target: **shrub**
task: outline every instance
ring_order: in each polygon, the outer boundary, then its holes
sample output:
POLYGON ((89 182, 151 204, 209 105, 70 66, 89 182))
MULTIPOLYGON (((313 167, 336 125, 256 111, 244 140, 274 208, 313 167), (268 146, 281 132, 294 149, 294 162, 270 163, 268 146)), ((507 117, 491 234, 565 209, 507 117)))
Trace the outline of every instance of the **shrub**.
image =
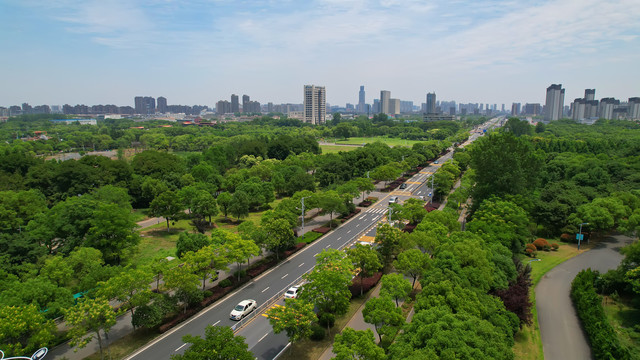
POLYGON ((234 278, 243 278, 247 275, 247 271, 245 270, 238 270, 233 273, 234 278))
POLYGON ((526 244, 526 249, 529 249, 533 251, 537 251, 537 250, 536 246, 531 243, 527 243, 529 244, 526 244))
POLYGON ((310 339, 316 341, 323 341, 326 335, 325 329, 321 326, 317 324, 313 324, 311 327, 312 332, 310 336, 310 339))
POLYGON ((543 250, 545 251, 549 251, 551 250, 551 246, 548 244, 547 244, 543 246, 543 250))
POLYGON ((527 248, 526 251, 525 251, 527 255, 531 257, 535 257, 537 254, 537 252, 529 248, 527 248))
POLYGON ((554 251, 557 251, 559 249, 559 245, 557 243, 553 243, 552 242, 551 247, 554 251))
POLYGON ((563 233, 560 237, 561 240, 565 242, 569 242, 573 240, 574 238, 571 234, 565 233, 563 233))
POLYGON ((601 297, 595 292, 594 282, 598 277, 598 272, 588 269, 580 272, 572 282, 570 295, 588 338, 593 352, 594 358, 599 359, 629 359, 630 355, 629 350, 620 343, 616 333, 606 317, 602 304, 601 297))
POLYGON ((227 278, 228 279, 221 280, 218 285, 223 288, 231 286, 232 284, 231 280, 227 278))
POLYGON ((323 312, 319 317, 319 325, 324 326, 322 327, 330 328, 334 326, 335 322, 335 315, 332 314, 327 312, 323 312))
POLYGON ((549 246, 549 244, 546 239, 542 238, 537 238, 533 243, 537 250, 544 250, 545 246, 549 246))

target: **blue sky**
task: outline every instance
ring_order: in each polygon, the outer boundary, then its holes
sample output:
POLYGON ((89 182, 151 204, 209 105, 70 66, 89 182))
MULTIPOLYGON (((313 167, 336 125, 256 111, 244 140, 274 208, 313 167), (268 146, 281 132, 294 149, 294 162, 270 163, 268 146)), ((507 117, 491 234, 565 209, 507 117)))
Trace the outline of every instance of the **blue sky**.
POLYGON ((436 91, 439 100, 487 103, 544 102, 545 88, 552 83, 562 83, 566 90, 566 105, 588 88, 596 88, 596 98, 615 97, 623 100, 640 94, 640 7, 637 0, 529 0, 482 1, 452 0, 258 0, 254 1, 206 0, 0 0, 0 106, 19 104, 103 104, 132 105, 134 95, 165 96, 170 104, 211 105, 233 93, 250 95, 253 101, 281 103, 301 103, 303 84, 325 85, 329 104, 356 103, 359 86, 364 84, 369 104, 383 90, 391 90, 391 97, 423 103, 427 92, 436 91))

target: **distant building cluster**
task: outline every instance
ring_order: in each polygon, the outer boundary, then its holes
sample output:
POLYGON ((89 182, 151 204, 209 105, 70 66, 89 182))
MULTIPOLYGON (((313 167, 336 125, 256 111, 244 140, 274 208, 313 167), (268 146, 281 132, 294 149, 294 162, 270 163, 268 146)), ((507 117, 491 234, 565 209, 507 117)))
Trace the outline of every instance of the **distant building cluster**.
POLYGON ((216 105, 216 113, 219 115, 229 114, 246 113, 261 113, 262 111, 261 104, 256 101, 251 101, 249 95, 243 95, 242 100, 242 108, 240 108, 239 99, 238 95, 232 93, 231 97, 231 101, 223 100, 219 100, 216 105))
POLYGON ((599 119, 617 119, 640 120, 640 97, 630 97, 626 103, 614 98, 603 98, 599 100, 595 99, 596 89, 585 89, 584 97, 575 99, 569 107, 564 105, 565 90, 561 84, 552 84, 546 90, 546 99, 544 107, 537 103, 533 104, 527 103, 522 108, 521 103, 513 103, 511 109, 511 116, 543 116, 543 121, 548 122, 558 120, 564 118, 569 118, 582 123, 592 124, 599 119))

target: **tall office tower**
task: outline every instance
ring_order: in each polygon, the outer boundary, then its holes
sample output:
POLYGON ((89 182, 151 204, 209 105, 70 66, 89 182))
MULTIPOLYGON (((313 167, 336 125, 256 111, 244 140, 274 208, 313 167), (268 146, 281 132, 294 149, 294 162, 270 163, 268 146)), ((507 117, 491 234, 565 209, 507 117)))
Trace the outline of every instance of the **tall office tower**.
POLYGON ((511 115, 514 116, 518 116, 521 112, 521 103, 512 103, 511 111, 511 115))
POLYGON ((372 109, 372 113, 376 114, 381 112, 380 109, 380 103, 379 99, 374 99, 372 109))
POLYGON ((312 124, 316 125, 325 123, 326 113, 326 91, 324 86, 304 85, 303 89, 304 105, 303 121, 312 124))
POLYGON ((267 107, 267 112, 270 113, 274 112, 274 106, 272 102, 268 102, 267 107))
POLYGON ((231 97, 231 112, 234 113, 239 113, 240 111, 239 104, 239 100, 238 95, 234 94, 232 94, 231 97))
POLYGON ((505 104, 502 104, 502 109, 501 110, 502 112, 506 112, 505 108, 505 104))
POLYGON ((585 89, 585 94, 584 98, 586 101, 590 101, 595 100, 595 89, 585 89))
POLYGON ((633 97, 628 99, 628 118, 634 120, 640 120, 640 97, 633 97))
POLYGON ((157 100, 157 111, 160 113, 167 113, 168 109, 167 104, 167 99, 164 97, 158 97, 157 100))
POLYGON ((242 100, 243 108, 242 112, 249 112, 249 107, 250 97, 247 95, 243 95, 242 100))
POLYGON ((429 114, 435 114, 437 113, 436 102, 436 96, 435 92, 433 93, 427 93, 426 98, 426 113, 429 114))
POLYGON ((360 86, 359 95, 359 100, 357 108, 357 112, 360 113, 365 113, 365 93, 364 86, 360 86))
POLYGON ((390 114, 389 113, 390 91, 382 90, 380 93, 380 103, 379 101, 380 107, 380 113, 390 114))
POLYGON ((544 120, 547 122, 561 119, 563 117, 564 103, 564 99, 565 89, 563 89, 561 84, 553 84, 547 88, 546 95, 545 109, 544 120))

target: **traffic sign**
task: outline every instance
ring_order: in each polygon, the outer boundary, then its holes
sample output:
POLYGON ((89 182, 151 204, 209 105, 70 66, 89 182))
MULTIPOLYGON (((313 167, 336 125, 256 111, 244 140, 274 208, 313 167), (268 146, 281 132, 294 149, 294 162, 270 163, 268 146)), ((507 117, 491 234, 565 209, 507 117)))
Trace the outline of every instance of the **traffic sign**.
POLYGON ((576 239, 580 241, 584 240, 584 235, 582 234, 576 234, 576 239))

